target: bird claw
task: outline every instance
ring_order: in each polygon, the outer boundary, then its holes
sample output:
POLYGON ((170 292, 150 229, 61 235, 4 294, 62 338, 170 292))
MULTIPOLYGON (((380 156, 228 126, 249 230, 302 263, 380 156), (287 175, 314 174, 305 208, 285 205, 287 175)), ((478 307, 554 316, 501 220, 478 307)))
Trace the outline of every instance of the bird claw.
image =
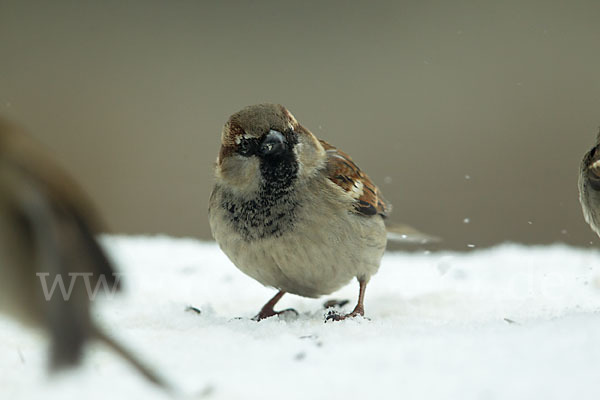
POLYGON ((364 317, 364 312, 360 310, 355 310, 348 314, 343 315, 339 313, 335 310, 329 310, 326 316, 325 317, 325 324, 329 321, 341 321, 350 318, 359 317, 363 318, 367 320, 371 320, 368 318, 364 317))
POLYGON ((285 318, 285 314, 294 314, 298 318, 299 314, 295 309, 289 308, 281 311, 267 310, 261 310, 257 315, 252 318, 253 321, 257 321, 257 322, 270 317, 277 316, 285 318))

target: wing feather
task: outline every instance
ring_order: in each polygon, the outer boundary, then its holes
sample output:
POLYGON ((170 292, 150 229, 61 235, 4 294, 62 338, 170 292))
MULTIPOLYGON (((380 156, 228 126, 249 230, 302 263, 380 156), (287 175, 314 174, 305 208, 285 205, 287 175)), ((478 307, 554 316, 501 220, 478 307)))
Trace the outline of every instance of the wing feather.
POLYGON ((386 202, 378 188, 371 180, 354 162, 349 155, 323 140, 319 140, 326 151, 327 155, 327 173, 330 180, 341 188, 355 199, 355 211, 359 214, 367 216, 380 215, 384 217, 391 211, 390 205, 386 202))

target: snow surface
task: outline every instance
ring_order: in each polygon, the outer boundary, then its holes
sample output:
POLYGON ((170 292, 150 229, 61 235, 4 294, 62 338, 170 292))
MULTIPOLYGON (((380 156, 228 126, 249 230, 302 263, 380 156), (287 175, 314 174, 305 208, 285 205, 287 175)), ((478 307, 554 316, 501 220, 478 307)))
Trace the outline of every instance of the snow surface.
MULTIPOLYGON (((324 324, 322 303, 328 298, 351 299, 347 311, 353 307, 358 290, 355 282, 329 297, 318 300, 286 295, 280 303, 280 308, 295 307, 300 317, 272 318, 259 323, 249 320, 274 293, 238 271, 213 243, 163 237, 108 236, 102 239, 124 274, 125 294, 97 301, 94 313, 101 326, 120 339, 179 388, 178 398, 243 399, 518 399, 600 399, 600 252, 558 245, 542 247, 507 245, 464 253, 386 253, 380 270, 366 290, 366 318, 324 324), (185 310, 188 304, 200 308, 201 315, 185 310)), ((45 371, 46 340, 38 334, 0 316, 0 399, 163 399, 171 397, 146 383, 133 369, 103 345, 89 346, 83 367, 49 379, 45 371)))

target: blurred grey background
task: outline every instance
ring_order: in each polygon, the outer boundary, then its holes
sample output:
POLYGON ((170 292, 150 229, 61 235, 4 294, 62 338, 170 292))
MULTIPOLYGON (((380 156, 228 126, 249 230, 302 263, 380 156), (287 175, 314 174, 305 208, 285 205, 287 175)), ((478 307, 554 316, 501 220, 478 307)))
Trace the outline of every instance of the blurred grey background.
POLYGON ((308 129, 345 150, 371 176, 394 206, 392 218, 444 238, 442 247, 463 250, 509 241, 533 244, 564 242, 579 246, 595 246, 599 242, 582 219, 576 184, 580 158, 592 145, 600 123, 600 1, 511 1, 265 2, 137 1, 0 1, 0 114, 20 123, 53 152, 91 194, 113 231, 127 233, 161 233, 210 239, 206 209, 222 125, 229 115, 246 105, 266 101, 283 103, 308 129))

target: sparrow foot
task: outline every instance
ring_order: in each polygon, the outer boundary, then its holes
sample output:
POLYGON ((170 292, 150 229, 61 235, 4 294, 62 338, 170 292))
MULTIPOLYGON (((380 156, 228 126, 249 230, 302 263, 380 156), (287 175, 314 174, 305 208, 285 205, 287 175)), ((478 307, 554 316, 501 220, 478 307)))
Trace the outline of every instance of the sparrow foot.
POLYGON ((358 316, 363 317, 364 317, 364 311, 363 307, 361 307, 357 306, 351 313, 343 315, 334 310, 329 310, 325 318, 325 322, 332 321, 340 321, 344 320, 348 318, 353 318, 358 316))
POLYGON ((363 280, 359 280, 359 286, 360 284, 358 302, 354 309, 351 313, 344 315, 339 314, 336 310, 333 309, 329 310, 325 318, 325 322, 332 321, 341 321, 349 318, 358 317, 356 316, 364 317, 364 297, 367 281, 363 280))
POLYGON ((295 309, 290 308, 281 311, 267 310, 261 310, 257 315, 252 318, 253 321, 261 321, 261 320, 275 316, 282 316, 282 317, 286 314, 294 314, 296 317, 300 315, 299 314, 295 309))
POLYGON ((282 315, 288 313, 293 313, 296 317, 300 314, 296 310, 292 309, 287 309, 280 311, 274 311, 274 307, 281 298, 286 292, 280 290, 277 294, 264 305, 260 311, 256 316, 251 319, 255 321, 260 321, 267 318, 277 315, 282 315))

